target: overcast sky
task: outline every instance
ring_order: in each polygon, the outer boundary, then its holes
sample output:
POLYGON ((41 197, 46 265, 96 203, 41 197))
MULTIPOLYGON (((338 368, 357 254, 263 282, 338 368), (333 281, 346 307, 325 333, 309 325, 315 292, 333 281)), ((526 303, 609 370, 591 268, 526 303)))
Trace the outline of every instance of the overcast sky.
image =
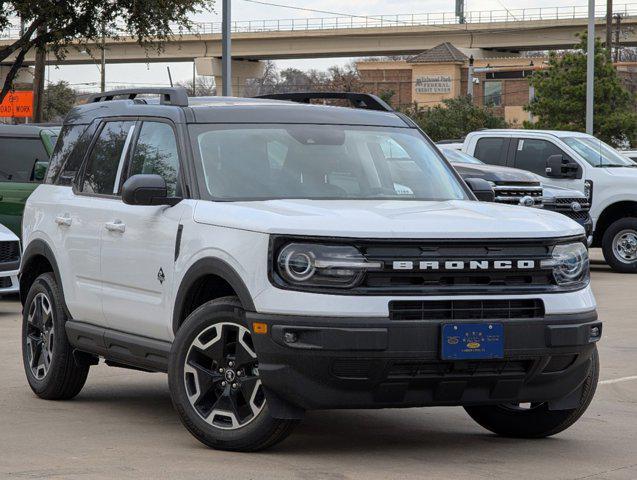
MULTIPOLYGON (((453 12, 456 0, 320 0, 263 0, 264 2, 352 15, 387 15, 435 12, 453 12)), ((166 66, 170 65, 172 75, 174 80, 192 79, 192 63, 152 63, 150 64, 116 64, 107 66, 107 79, 108 87, 115 87, 115 82, 145 83, 159 85, 168 84, 166 66)), ((252 3, 245 0, 232 0, 233 21, 248 20, 330 17, 328 13, 319 13, 252 3)), ((523 8, 585 5, 587 0, 467 0, 466 11, 517 9, 523 8)), ((99 68, 95 65, 82 65, 84 66, 47 67, 48 81, 65 80, 79 88, 88 89, 95 89, 99 81, 99 68)), ((295 67, 302 69, 318 68, 323 69, 335 64, 343 65, 353 59, 325 59, 290 60, 277 62, 279 68, 295 67)), ((198 15, 194 20, 220 22, 221 0, 217 0, 215 11, 198 15)))

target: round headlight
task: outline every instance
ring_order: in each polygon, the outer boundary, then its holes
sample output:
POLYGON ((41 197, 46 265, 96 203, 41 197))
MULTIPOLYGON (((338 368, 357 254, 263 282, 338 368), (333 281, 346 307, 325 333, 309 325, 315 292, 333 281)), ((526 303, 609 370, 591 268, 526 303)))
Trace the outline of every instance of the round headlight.
POLYGON ((553 250, 551 259, 542 261, 542 267, 552 267, 555 280, 558 285, 568 285, 587 281, 589 276, 589 259, 587 247, 582 243, 579 242, 570 244, 556 245, 553 250))
POLYGON ((311 253, 301 251, 301 252, 291 249, 282 257, 284 270, 290 278, 300 282, 305 281, 312 277, 315 271, 313 259, 311 253))
POLYGON ((356 285, 369 268, 381 268, 382 264, 378 262, 368 262, 356 247, 343 245, 328 245, 305 243, 291 243, 282 248, 277 257, 277 271, 283 281, 296 286, 350 288, 356 285))

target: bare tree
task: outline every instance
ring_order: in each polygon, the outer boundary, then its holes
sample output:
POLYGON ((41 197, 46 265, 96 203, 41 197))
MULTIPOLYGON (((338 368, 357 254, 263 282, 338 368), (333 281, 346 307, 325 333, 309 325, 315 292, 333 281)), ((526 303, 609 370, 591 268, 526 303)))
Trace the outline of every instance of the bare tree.
POLYGON ((209 76, 200 76, 196 78, 195 87, 193 89, 193 80, 188 80, 177 82, 177 85, 186 88, 189 96, 212 96, 216 95, 216 88, 214 78, 209 76))

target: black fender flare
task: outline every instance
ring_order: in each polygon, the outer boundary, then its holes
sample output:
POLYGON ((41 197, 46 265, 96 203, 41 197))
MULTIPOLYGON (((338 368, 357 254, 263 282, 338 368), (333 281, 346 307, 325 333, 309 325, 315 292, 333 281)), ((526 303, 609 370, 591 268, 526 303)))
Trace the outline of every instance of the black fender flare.
MULTIPOLYGON (((36 239, 31 242, 23 252, 20 267, 20 299, 23 306, 28 292, 25 285, 23 283, 24 272, 33 258, 37 256, 42 256, 47 259, 47 260, 52 267, 54 276, 62 294, 63 299, 64 297, 64 292, 58 265, 52 250, 46 241, 40 239, 36 239)), ((68 313, 68 310, 65 303, 64 308, 68 313)))
POLYGON ((254 302, 248 289, 238 273, 229 264, 222 260, 215 258, 203 258, 191 265, 184 276, 179 287, 174 306, 172 324, 173 333, 177 333, 184 308, 185 300, 188 293, 197 280, 207 275, 215 275, 223 279, 233 288, 246 311, 255 311, 254 302))

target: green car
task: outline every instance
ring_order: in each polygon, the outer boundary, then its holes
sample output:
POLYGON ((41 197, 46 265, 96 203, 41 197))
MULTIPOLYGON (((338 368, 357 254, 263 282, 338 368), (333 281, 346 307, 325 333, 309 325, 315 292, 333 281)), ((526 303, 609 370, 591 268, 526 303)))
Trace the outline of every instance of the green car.
POLYGON ((26 200, 36 187, 44 180, 50 157, 61 127, 53 126, 27 125, 0 125, 0 222, 21 238, 21 221, 26 200))

